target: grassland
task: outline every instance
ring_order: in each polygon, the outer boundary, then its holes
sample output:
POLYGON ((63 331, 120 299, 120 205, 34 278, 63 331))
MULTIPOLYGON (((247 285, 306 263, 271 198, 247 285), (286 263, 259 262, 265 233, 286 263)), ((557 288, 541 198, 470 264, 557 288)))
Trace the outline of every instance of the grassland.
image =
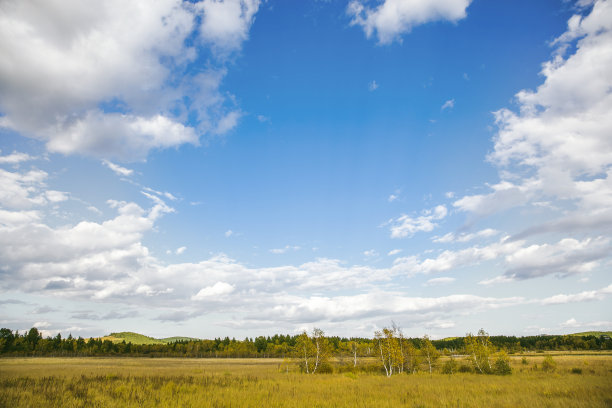
POLYGON ((308 375, 299 373, 294 365, 278 359, 161 359, 127 358, 0 358, 0 407, 105 407, 114 406, 137 407, 401 407, 612 407, 612 355, 555 356, 556 368, 555 372, 543 372, 541 368, 544 355, 511 358, 513 374, 508 376, 491 376, 463 373, 453 375, 420 373, 387 378, 383 375, 347 372, 330 374, 308 375))

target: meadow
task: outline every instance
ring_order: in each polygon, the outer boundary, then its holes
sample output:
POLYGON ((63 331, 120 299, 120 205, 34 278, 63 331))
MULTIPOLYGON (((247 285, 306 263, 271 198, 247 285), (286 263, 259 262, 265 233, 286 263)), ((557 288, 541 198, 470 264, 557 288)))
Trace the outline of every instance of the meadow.
POLYGON ((135 407, 395 407, 603 407, 612 407, 612 356, 597 354, 576 355, 555 355, 556 369, 552 371, 542 371, 543 355, 515 356, 511 358, 512 374, 504 376, 481 375, 473 373, 442 374, 438 372, 394 375, 391 379, 380 373, 342 370, 342 363, 335 362, 335 373, 309 375, 300 373, 296 365, 283 359, 208 359, 118 358, 0 358, 0 407, 107 407, 112 406, 135 407))

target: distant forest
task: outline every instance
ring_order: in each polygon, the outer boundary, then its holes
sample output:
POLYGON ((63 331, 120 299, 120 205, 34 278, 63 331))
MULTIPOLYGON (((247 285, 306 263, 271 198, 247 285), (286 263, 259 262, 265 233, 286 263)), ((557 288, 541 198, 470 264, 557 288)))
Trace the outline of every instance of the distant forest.
MULTIPOLYGON (((71 336, 64 338, 59 334, 54 337, 43 337, 37 327, 21 333, 3 327, 0 331, 0 356, 127 356, 208 358, 213 357, 248 358, 285 358, 294 356, 300 335, 286 335, 262 336, 240 340, 228 337, 211 340, 197 339, 179 340, 162 344, 135 344, 129 341, 114 341, 98 338, 75 338, 71 336)), ((612 350, 612 341, 609 335, 546 335, 519 337, 511 336, 490 336, 490 343, 494 349, 504 351, 510 354, 537 351, 547 351, 612 350)), ((325 338, 331 355, 337 357, 376 357, 377 353, 376 339, 329 336, 325 338)), ((445 355, 464 354, 466 345, 464 336, 431 341, 436 350, 445 355)), ((411 343, 414 348, 421 349, 426 338, 406 338, 402 340, 411 343)))

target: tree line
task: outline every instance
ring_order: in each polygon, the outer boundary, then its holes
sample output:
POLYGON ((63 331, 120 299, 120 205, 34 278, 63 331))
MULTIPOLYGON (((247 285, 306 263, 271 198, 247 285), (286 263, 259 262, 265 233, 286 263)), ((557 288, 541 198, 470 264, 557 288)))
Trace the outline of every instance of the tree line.
MULTIPOLYGON (((304 371, 309 372, 319 372, 330 357, 354 363, 363 358, 378 358, 386 371, 390 375, 423 366, 428 370, 432 369, 439 355, 474 355, 479 346, 474 339, 482 342, 485 336, 469 334, 463 337, 439 340, 431 340, 426 336, 422 338, 406 338, 397 326, 393 325, 375 333, 374 338, 347 338, 335 336, 326 336, 322 330, 316 329, 311 333, 302 333, 298 335, 286 335, 262 336, 240 340, 226 338, 180 341, 164 344, 135 344, 128 342, 114 342, 97 338, 75 338, 71 335, 65 338, 58 334, 54 337, 44 337, 36 327, 22 333, 5 328, 0 329, 0 356, 126 356, 220 358, 296 358, 304 362, 304 371)), ((510 336, 490 336, 486 335, 486 348, 496 352, 503 351, 510 354, 531 351, 570 350, 612 350, 612 340, 607 336, 583 336, 549 335, 520 337, 510 336)))

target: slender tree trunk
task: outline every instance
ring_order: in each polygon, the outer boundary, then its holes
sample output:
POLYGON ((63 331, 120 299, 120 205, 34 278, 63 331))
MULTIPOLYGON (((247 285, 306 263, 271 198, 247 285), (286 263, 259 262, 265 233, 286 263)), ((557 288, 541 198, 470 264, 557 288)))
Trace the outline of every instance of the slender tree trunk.
POLYGON ((386 372, 387 377, 389 377, 390 376, 389 371, 386 364, 383 352, 382 343, 380 339, 379 340, 379 347, 381 355, 381 360, 383 364, 383 366, 386 372))
POLYGON ((308 364, 307 349, 305 344, 304 347, 304 353, 305 365, 307 374, 309 374, 309 368, 308 364))

